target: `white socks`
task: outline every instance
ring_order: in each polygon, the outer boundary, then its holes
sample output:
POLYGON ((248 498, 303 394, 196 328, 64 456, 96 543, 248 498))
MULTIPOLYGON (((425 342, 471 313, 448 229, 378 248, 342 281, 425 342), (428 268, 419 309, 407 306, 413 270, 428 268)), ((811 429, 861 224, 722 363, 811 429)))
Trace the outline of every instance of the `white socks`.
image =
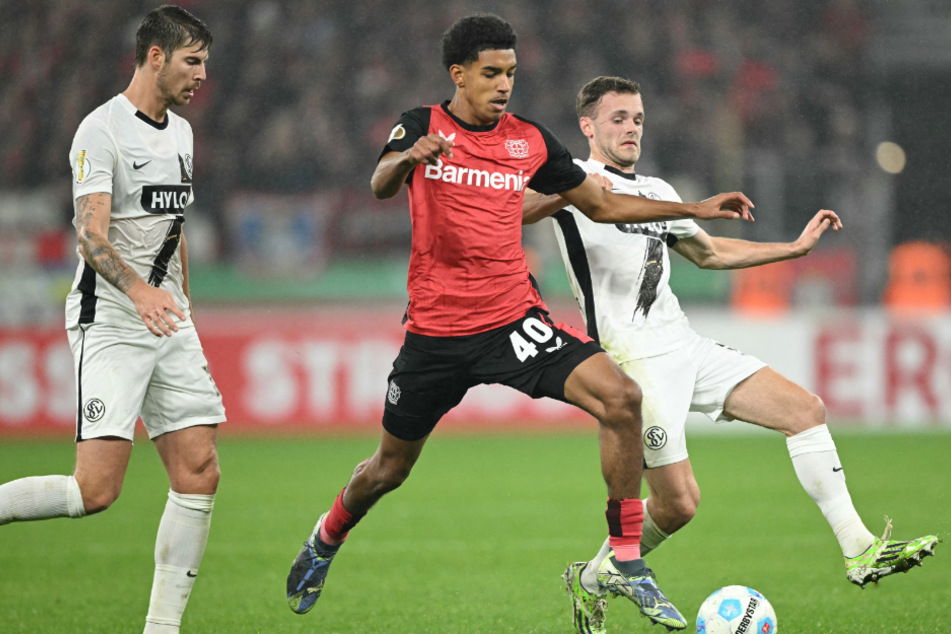
POLYGON ((215 495, 188 495, 170 491, 167 504, 159 526, 155 550, 155 569, 149 609, 144 634, 152 634, 178 632, 182 616, 198 571, 207 541, 215 495))
POLYGON ((833 531, 845 557, 853 557, 862 553, 872 544, 875 538, 866 528, 854 508, 846 485, 844 472, 838 458, 835 445, 827 426, 823 424, 787 438, 786 443, 797 476, 804 489, 819 507, 833 531))
MULTIPOLYGON (((606 538, 599 552, 585 567, 582 571, 580 578, 580 582, 583 588, 592 593, 600 593, 597 578, 598 571, 602 563, 608 556, 611 550, 609 542, 610 538, 606 538)), ((645 507, 645 517, 646 515, 646 505, 645 507)))
POLYGON ((0 485, 0 525, 16 521, 25 521, 64 517, 78 518, 86 515, 79 486, 73 476, 53 475, 23 478, 0 485))
POLYGON ((653 520, 648 511, 648 499, 644 499, 644 518, 641 542, 641 551, 642 557, 658 547, 671 536, 661 530, 653 520))

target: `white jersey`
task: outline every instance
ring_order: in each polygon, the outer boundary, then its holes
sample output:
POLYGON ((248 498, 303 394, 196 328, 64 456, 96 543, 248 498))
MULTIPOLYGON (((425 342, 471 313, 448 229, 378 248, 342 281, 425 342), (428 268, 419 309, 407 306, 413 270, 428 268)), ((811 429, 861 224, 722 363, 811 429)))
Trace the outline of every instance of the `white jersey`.
MULTIPOLYGON (((669 285, 670 269, 668 248, 678 239, 695 235, 700 229, 691 219, 633 224, 612 224, 596 223, 572 206, 553 214, 556 233, 571 285, 582 312, 589 334, 619 363, 662 354, 681 347, 696 336, 669 285)), ((675 202, 682 202, 674 188, 662 179, 624 173, 591 159, 584 161, 574 159, 586 172, 600 174, 611 180, 613 192, 675 202)))
MULTIPOLYGON (((73 200, 88 194, 107 193, 113 197, 108 239, 128 266, 151 285, 169 290, 179 307, 188 316, 188 302, 183 289, 183 275, 180 248, 185 207, 192 202, 192 170, 193 136, 189 123, 169 110, 163 123, 154 122, 140 111, 121 93, 90 113, 78 127, 69 155, 73 176, 73 200)), ((98 275, 80 254, 76 276, 66 302, 66 324, 68 329, 80 324, 103 323, 144 326, 129 297, 98 275)))

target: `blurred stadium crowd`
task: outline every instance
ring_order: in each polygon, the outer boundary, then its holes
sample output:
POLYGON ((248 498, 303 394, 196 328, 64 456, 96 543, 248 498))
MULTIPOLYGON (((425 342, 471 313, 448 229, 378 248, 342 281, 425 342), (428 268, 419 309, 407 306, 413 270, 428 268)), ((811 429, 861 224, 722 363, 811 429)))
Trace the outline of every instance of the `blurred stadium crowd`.
MULTIPOLYGON (((228 264, 246 256, 274 220, 269 211, 290 205, 294 219, 274 231, 304 235, 330 253, 404 253, 410 226, 406 213, 381 221, 380 206, 369 196, 368 179, 392 125, 403 110, 451 97, 451 85, 439 63, 440 34, 459 16, 479 10, 496 12, 512 22, 519 34, 519 69, 511 111, 546 124, 580 157, 588 152, 574 115, 574 96, 581 85, 598 74, 621 75, 641 81, 647 112, 645 153, 638 171, 667 178, 688 201, 735 188, 748 192, 759 208, 756 226, 716 228, 754 239, 792 240, 819 207, 837 209, 851 233, 824 241, 846 250, 889 248, 888 209, 870 214, 869 191, 888 208, 890 189, 881 183, 873 145, 882 137, 880 99, 869 56, 873 16, 860 0, 792 2, 768 0, 597 0, 472 1, 380 0, 184 0, 179 3, 207 22, 214 33, 208 79, 184 114, 191 122, 196 134, 196 193, 209 235, 195 260, 228 264), (849 222, 853 209, 870 220, 849 222)), ((68 151, 75 128, 89 111, 126 87, 133 71, 134 28, 155 2, 0 1, 0 191, 9 193, 0 262, 73 263, 68 151), (51 213, 34 213, 37 200, 24 192, 40 192, 51 213), (30 250, 15 246, 13 236, 28 236, 35 244, 30 250)), ((884 263, 858 282, 860 301, 876 298, 884 282, 884 263)))

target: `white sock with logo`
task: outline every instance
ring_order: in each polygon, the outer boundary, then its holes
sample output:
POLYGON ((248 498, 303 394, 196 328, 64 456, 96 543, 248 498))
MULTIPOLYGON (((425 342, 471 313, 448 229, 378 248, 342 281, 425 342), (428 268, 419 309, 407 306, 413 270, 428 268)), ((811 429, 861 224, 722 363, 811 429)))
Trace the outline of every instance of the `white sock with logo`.
POLYGON ((16 521, 28 521, 62 517, 78 518, 86 515, 78 484, 73 476, 51 475, 23 478, 0 485, 0 525, 16 521))
POLYGON ((874 541, 875 537, 867 529, 854 508, 846 483, 845 476, 832 438, 826 425, 822 424, 790 437, 785 440, 797 476, 804 489, 819 507, 833 531, 845 557, 853 557, 865 551, 874 541))
POLYGON ((154 634, 179 631, 181 619, 194 583, 207 541, 215 495, 183 494, 169 491, 168 500, 158 531, 155 550, 155 570, 148 614, 144 634, 154 634))

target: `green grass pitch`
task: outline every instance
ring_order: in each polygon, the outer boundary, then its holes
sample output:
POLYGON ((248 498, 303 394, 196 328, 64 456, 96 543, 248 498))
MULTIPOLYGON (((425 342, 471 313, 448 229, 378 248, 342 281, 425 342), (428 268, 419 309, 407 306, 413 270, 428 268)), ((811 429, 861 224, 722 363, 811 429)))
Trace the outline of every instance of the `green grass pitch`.
MULTIPOLYGON (((287 568, 319 515, 346 482, 354 465, 375 449, 376 438, 228 438, 226 427, 220 450, 223 473, 208 547, 183 624, 183 632, 236 634, 264 632, 417 633, 571 632, 568 599, 559 577, 568 561, 591 558, 605 537, 605 491, 599 469, 595 433, 494 436, 435 433, 407 484, 381 501, 354 531, 334 565, 321 599, 310 614, 298 617, 285 606, 284 589, 287 568)), ((942 544, 923 567, 861 590, 846 581, 838 547, 820 512, 798 485, 781 437, 765 433, 746 435, 695 435, 689 447, 704 499, 694 521, 648 558, 665 592, 691 621, 700 603, 712 590, 727 584, 747 584, 765 593, 777 611, 781 634, 951 632, 951 544, 942 544)), ((108 512, 81 520, 62 519, 0 526, 0 633, 134 632, 142 630, 151 583, 154 536, 168 487, 158 459, 148 440, 137 441, 122 497, 108 512)), ((893 517, 896 538, 932 533, 951 536, 951 433, 892 433, 835 434, 856 506, 872 532, 881 532, 885 513, 893 517)), ((0 480, 72 470, 73 446, 67 441, 0 442, 0 480)), ((608 632, 655 632, 626 599, 609 601, 608 632)))

